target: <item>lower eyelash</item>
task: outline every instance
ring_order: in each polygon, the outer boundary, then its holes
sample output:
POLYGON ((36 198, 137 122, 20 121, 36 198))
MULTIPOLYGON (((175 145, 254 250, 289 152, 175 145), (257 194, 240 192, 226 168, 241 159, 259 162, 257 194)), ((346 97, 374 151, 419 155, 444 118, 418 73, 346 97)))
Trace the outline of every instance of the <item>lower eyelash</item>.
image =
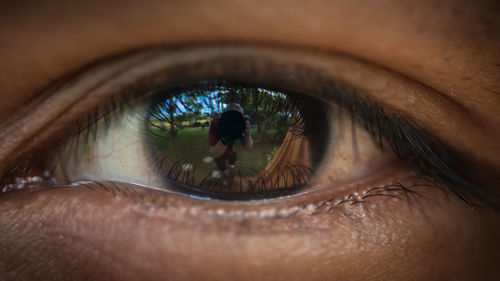
MULTIPOLYGON (((172 193, 167 191, 144 188, 139 189, 117 182, 80 181, 69 186, 63 186, 59 185, 37 189, 42 192, 60 188, 86 188, 93 192, 105 192, 116 198, 119 197, 129 199, 134 204, 147 208, 151 206, 155 211, 160 209, 167 210, 171 209, 182 213, 191 215, 202 214, 208 216, 218 216, 232 218, 243 222, 250 218, 265 219, 289 219, 296 216, 312 216, 327 213, 341 209, 344 210, 344 206, 353 206, 368 203, 373 199, 380 198, 387 198, 404 202, 411 206, 419 202, 418 198, 430 199, 414 189, 418 187, 436 187, 431 180, 420 176, 407 178, 418 178, 424 182, 415 182, 409 185, 405 185, 399 182, 374 187, 340 196, 302 204, 283 207, 271 207, 261 206, 250 211, 241 210, 237 209, 232 211, 225 210, 217 204, 212 207, 206 207, 198 208, 199 206, 177 208, 177 199, 172 199, 172 193)), ((415 209, 423 211, 420 207, 415 209)))
POLYGON ((415 167, 424 175, 432 179, 435 185, 442 187, 444 186, 460 199, 470 205, 475 207, 479 207, 483 204, 488 207, 496 209, 500 207, 500 203, 487 185, 475 183, 463 177, 459 170, 459 163, 456 159, 441 142, 427 134, 414 123, 405 117, 394 114, 390 118, 385 114, 382 108, 377 108, 374 112, 374 118, 377 120, 382 119, 382 127, 378 127, 379 133, 385 135, 392 150, 399 158, 409 163, 415 167), (477 205, 474 200, 481 202, 477 205))

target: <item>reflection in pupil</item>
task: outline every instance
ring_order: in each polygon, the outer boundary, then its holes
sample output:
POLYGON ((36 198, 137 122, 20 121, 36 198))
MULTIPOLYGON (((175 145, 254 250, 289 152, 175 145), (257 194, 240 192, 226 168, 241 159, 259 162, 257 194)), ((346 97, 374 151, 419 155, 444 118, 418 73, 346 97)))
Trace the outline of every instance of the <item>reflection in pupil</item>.
POLYGON ((172 180, 196 190, 221 193, 268 191, 305 185, 311 177, 313 160, 310 151, 310 141, 305 131, 305 121, 301 101, 283 93, 262 88, 205 84, 199 87, 170 91, 152 105, 146 125, 146 136, 150 144, 151 159, 159 175, 167 180, 172 180))

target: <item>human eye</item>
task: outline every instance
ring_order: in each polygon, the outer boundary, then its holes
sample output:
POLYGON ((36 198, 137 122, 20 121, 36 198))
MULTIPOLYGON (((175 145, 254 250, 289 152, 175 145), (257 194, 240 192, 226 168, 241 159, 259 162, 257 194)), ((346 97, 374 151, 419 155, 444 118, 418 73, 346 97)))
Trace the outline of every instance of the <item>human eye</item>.
MULTIPOLYGON (((328 84, 330 97, 321 101, 313 94, 295 93, 301 84, 294 85, 294 90, 279 91, 257 86, 266 84, 265 79, 261 81, 231 82, 231 75, 223 74, 218 78, 229 77, 227 81, 197 81, 183 85, 168 85, 152 93, 140 96, 130 104, 120 104, 121 110, 117 106, 103 105, 84 124, 84 130, 78 125, 74 136, 68 132, 62 148, 54 155, 50 154, 42 159, 49 159, 41 170, 45 170, 55 185, 70 184, 77 182, 127 182, 162 190, 217 199, 232 199, 236 200, 280 197, 319 189, 356 179, 365 179, 368 173, 380 172, 379 167, 395 160, 392 153, 383 154, 384 137, 374 123, 365 128, 361 128, 363 121, 354 110, 365 111, 371 110, 351 93, 335 84, 328 84), (216 150, 219 145, 221 150, 218 154, 209 151, 216 150), (342 108, 335 100, 344 103, 342 108), (349 114, 348 107, 352 107, 353 111, 349 114)), ((276 83, 266 83, 270 87, 278 87, 276 83)), ((202 77, 211 75, 209 70, 202 77)))
MULTIPOLYGON (((394 240, 411 238, 409 221, 416 218, 408 214, 408 208, 426 213, 450 194, 458 195, 461 204, 494 206, 495 199, 487 196, 481 185, 471 181, 471 177, 458 168, 461 164, 451 148, 437 139, 425 126, 425 118, 415 121, 411 109, 401 109, 380 96, 400 93, 397 85, 404 85, 405 94, 413 97, 434 96, 432 91, 405 78, 367 63, 339 55, 263 47, 208 47, 178 49, 158 48, 114 58, 89 67, 68 80, 48 89, 51 99, 37 101, 36 108, 51 109, 47 118, 26 127, 36 139, 25 138, 12 144, 11 150, 19 149, 3 171, 4 200, 35 197, 39 205, 65 201, 63 211, 85 216, 90 210, 93 217, 100 217, 99 211, 105 211, 108 231, 121 231, 120 220, 130 231, 145 219, 160 219, 160 226, 144 223, 146 229, 154 233, 158 226, 189 234, 170 234, 181 242, 181 254, 188 250, 180 236, 195 237, 211 246, 210 235, 225 237, 237 234, 238 246, 246 239, 266 239, 276 242, 280 235, 289 235, 284 245, 299 243, 301 231, 334 231, 331 236, 341 241, 328 246, 345 252, 368 248, 394 240), (195 171, 201 171, 202 160, 209 156, 208 130, 183 152, 182 144, 173 144, 189 128, 169 127, 190 111, 183 98, 211 118, 225 110, 208 113, 209 107, 203 103, 203 96, 214 94, 214 99, 228 99, 213 105, 225 107, 232 103, 241 103, 254 90, 257 99, 277 97, 276 108, 283 106, 287 110, 269 109, 266 114, 281 114, 286 117, 281 127, 270 116, 260 142, 269 134, 281 130, 270 149, 254 152, 261 158, 285 147, 299 145, 302 138, 311 155, 297 154, 294 163, 282 162, 285 171, 278 169, 277 184, 262 185, 262 190, 231 191, 242 189, 241 181, 255 179, 273 161, 283 160, 274 156, 253 168, 254 174, 242 175, 249 164, 242 159, 226 185, 223 177, 208 186, 199 183, 213 172, 213 167, 203 171, 200 179, 192 180, 185 165, 199 161, 195 171), (151 159, 152 154, 172 164, 160 165, 151 159), (298 132, 292 142, 285 141, 288 131, 298 132), (202 146, 205 154, 193 155, 188 152, 202 146), (241 92, 230 101, 228 94, 238 88, 241 92), (296 129, 291 119, 298 116, 301 121, 296 129), (154 151, 170 145, 180 152, 166 150, 154 151), (177 137, 169 136, 169 129, 177 129, 177 137), (170 121, 169 108, 175 111, 170 121), (306 168, 302 170, 292 168, 299 165, 306 168), (370 230, 381 232, 370 236, 370 230), (303 175, 294 183, 297 174, 303 175), (397 220, 396 227, 388 226, 397 220)), ((266 110, 262 103, 255 103, 254 117, 266 110)), ((24 118, 31 119, 41 112, 33 106, 24 118)), ((174 247, 168 243, 161 249, 169 253, 174 247)), ((95 227, 106 226, 92 218, 95 227)), ((255 137, 254 150, 260 145, 255 137)), ((138 229, 132 237, 140 237, 138 229)))
MULTIPOLYGON (((405 117, 394 113, 362 95, 363 91, 337 77, 329 77, 325 74, 329 69, 317 69, 269 58, 272 48, 250 53, 248 48, 230 48, 227 55, 220 49, 214 53, 209 47, 207 51, 194 49, 186 51, 185 58, 191 53, 208 53, 207 58, 184 62, 173 61, 179 54, 162 50, 142 53, 126 59, 140 65, 127 71, 122 75, 131 81, 126 86, 119 85, 121 77, 104 81, 113 86, 103 86, 107 101, 77 115, 72 126, 53 133, 63 138, 48 140, 60 144, 36 156, 42 159, 37 167, 21 167, 25 170, 42 172, 20 176, 12 172, 16 179, 4 180, 3 192, 41 185, 76 186, 80 183, 99 185, 125 182, 157 189, 217 198, 266 198, 326 189, 339 184, 349 185, 389 171, 401 173, 400 178, 383 179, 376 185, 356 190, 347 190, 346 198, 356 193, 357 197, 346 201, 359 202, 376 195, 398 197, 418 194, 415 190, 420 186, 447 187, 450 191, 469 204, 486 199, 479 185, 471 183, 459 174, 454 159, 449 156, 439 142, 405 117), (194 114, 208 126, 214 117, 223 113, 229 104, 243 104, 252 110, 260 137, 255 142, 262 143, 271 140, 271 145, 255 144, 255 150, 242 158, 237 169, 223 169, 206 163, 218 160, 208 153, 207 146, 215 146, 219 139, 206 146, 206 140, 213 132, 203 133, 203 127, 184 128, 179 122, 194 122, 185 118, 194 114), (276 160, 272 154, 286 155, 276 160), (403 164, 404 169, 393 169, 403 164), (193 130, 200 130, 190 137, 193 130), (147 71, 140 69, 145 64, 147 71), (253 61, 246 56, 254 56, 253 61)), ((316 60, 314 56, 300 54, 302 60, 316 60)), ((324 202, 342 201, 341 195, 324 202)), ((225 161, 225 165, 237 164, 225 161)))

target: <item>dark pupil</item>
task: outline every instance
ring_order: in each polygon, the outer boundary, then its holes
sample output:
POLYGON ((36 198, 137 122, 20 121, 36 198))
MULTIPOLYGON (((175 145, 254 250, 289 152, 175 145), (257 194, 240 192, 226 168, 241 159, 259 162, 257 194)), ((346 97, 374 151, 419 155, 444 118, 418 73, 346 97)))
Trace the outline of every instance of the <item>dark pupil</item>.
POLYGON ((229 110, 222 113, 218 123, 218 130, 221 136, 225 138, 234 140, 241 138, 244 132, 246 125, 245 121, 243 117, 243 114, 237 111, 233 110, 229 110))
POLYGON ((323 108, 319 102, 303 96, 293 95, 258 87, 205 83, 199 86, 169 90, 158 94, 158 98, 152 105, 145 126, 145 135, 151 163, 156 169, 158 176, 164 179, 166 183, 184 193, 226 199, 249 199, 279 196, 293 192, 306 186, 310 181, 321 157, 328 131, 323 108), (222 153, 217 156, 212 155, 209 148, 218 147, 222 153))

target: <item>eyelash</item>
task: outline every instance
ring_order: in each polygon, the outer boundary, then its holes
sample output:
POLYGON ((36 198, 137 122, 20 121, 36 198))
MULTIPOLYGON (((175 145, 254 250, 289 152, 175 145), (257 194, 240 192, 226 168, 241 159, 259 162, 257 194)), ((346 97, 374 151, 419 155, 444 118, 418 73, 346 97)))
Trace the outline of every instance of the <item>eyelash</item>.
POLYGON ((431 181, 431 185, 442 190, 448 189, 456 196, 469 205, 476 207, 481 207, 482 205, 496 209, 500 207, 499 203, 494 197, 490 196, 489 185, 475 183, 464 177, 460 171, 457 157, 450 153, 448 148, 435 138, 428 134, 421 128, 403 115, 398 116, 395 112, 389 117, 381 106, 358 99, 348 108, 354 118, 357 116, 363 116, 358 122, 363 123, 365 129, 371 133, 373 137, 377 137, 380 149, 384 149, 384 144, 381 139, 385 138, 391 149, 400 159, 409 163, 416 168, 431 181), (478 205, 474 200, 480 201, 478 205))
MULTIPOLYGON (((423 176, 431 181, 433 186, 443 190, 447 189, 471 206, 479 206, 474 201, 478 201, 483 205, 497 209, 500 208, 499 203, 490 194, 488 185, 475 183, 464 176, 460 171, 458 158, 447 147, 410 120, 401 114, 386 115, 383 107, 366 99, 361 99, 355 91, 339 84, 315 71, 304 68, 298 69, 293 69, 294 75, 301 77, 305 80, 309 79, 309 83, 314 83, 322 94, 350 112, 352 120, 362 125, 370 133, 381 149, 386 149, 383 140, 387 141, 388 145, 399 158, 411 164, 420 171, 423 176)), ((130 100, 134 100, 142 96, 136 93, 150 92, 151 88, 146 85, 144 88, 140 87, 128 91, 128 95, 123 92, 118 101, 112 98, 103 106, 94 109, 86 119, 86 126, 82 128, 81 123, 77 122, 77 132, 68 131, 63 142, 67 143, 71 137, 85 133, 87 142, 92 138, 96 139, 96 125, 102 118, 107 127, 110 122, 110 115, 119 109, 120 113, 130 100)), ((15 169, 12 174, 19 174, 19 170, 15 169)), ((2 187, 8 181, 3 180, 2 187)), ((267 88, 274 88, 274 84, 267 88)), ((289 89, 275 89, 280 91, 289 89)), ((77 150, 80 144, 76 144, 77 150)))

